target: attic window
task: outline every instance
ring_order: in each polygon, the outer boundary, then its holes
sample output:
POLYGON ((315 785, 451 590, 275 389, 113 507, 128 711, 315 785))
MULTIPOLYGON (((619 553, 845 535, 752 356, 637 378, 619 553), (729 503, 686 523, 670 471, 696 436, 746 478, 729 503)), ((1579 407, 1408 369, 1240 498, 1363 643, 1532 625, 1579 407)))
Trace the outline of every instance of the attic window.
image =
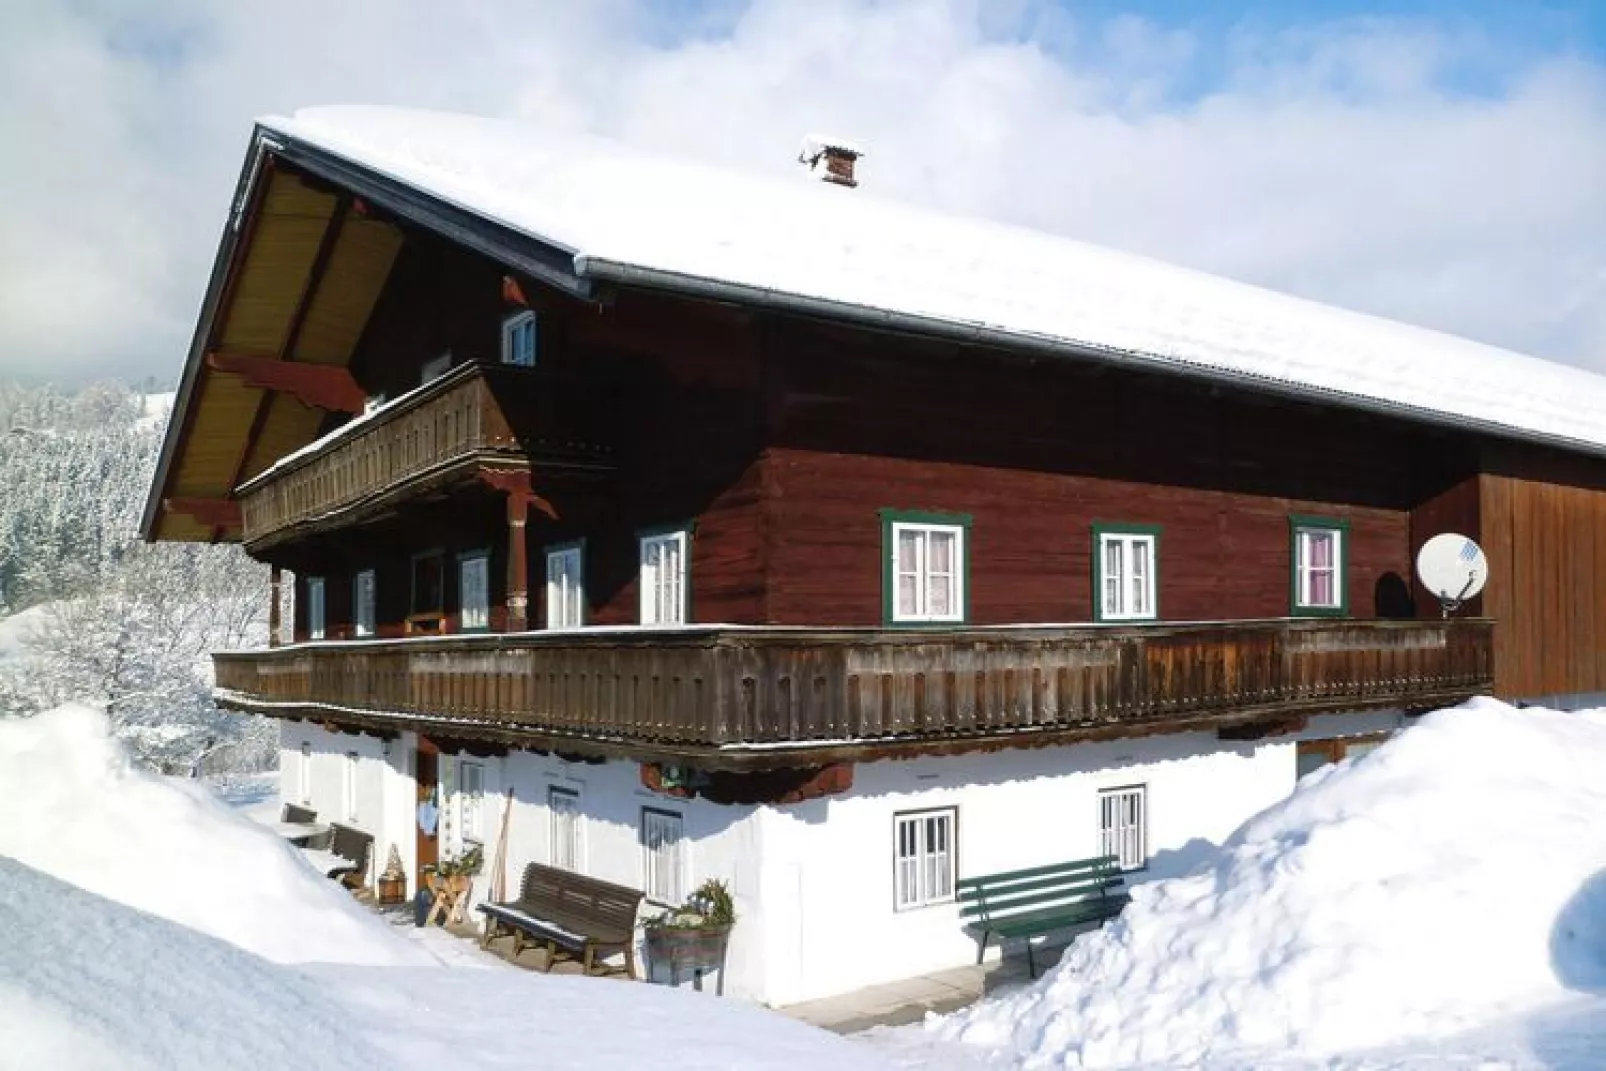
POLYGON ((534 368, 537 358, 537 319, 534 311, 524 311, 503 319, 501 353, 502 363, 534 368))

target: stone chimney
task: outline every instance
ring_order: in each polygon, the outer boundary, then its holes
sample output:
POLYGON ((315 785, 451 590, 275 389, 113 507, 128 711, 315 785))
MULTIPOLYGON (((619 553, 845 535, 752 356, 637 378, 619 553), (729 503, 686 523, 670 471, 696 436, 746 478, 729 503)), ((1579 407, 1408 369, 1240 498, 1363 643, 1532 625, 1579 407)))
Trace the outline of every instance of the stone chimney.
POLYGON ((803 140, 798 159, 809 168, 814 175, 826 182, 851 188, 858 185, 855 175, 855 161, 865 154, 862 148, 850 141, 818 135, 808 135, 803 140))

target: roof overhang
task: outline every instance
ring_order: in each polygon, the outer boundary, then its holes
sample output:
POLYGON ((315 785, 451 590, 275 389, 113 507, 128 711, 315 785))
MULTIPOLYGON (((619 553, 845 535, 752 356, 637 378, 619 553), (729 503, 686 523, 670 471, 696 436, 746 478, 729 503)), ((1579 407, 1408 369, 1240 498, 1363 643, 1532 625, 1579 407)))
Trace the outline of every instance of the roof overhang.
POLYGON ((339 372, 350 358, 407 227, 426 230, 580 300, 595 300, 600 284, 575 272, 573 251, 519 232, 259 124, 253 131, 187 353, 174 408, 141 519, 140 532, 145 540, 235 541, 239 532, 229 524, 232 490, 278 458, 317 438, 323 414, 302 399, 271 389, 285 381, 284 375, 261 376, 264 362, 311 362, 339 372), (308 347, 305 327, 327 290, 344 287, 345 323, 331 311, 318 345, 308 347), (257 326, 242 339, 229 337, 235 312, 242 307, 242 288, 257 326), (352 307, 362 309, 362 323, 349 322, 352 307), (310 184, 310 192, 289 187, 288 183, 310 184), (273 211, 277 201, 286 201, 284 213, 273 211))

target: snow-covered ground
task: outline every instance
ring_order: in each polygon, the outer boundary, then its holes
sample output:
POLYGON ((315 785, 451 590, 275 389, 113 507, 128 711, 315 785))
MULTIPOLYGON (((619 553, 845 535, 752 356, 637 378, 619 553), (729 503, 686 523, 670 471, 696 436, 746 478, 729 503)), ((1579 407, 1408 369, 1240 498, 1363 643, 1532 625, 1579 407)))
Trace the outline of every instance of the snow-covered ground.
POLYGON ((0 616, 0 666, 11 664, 19 667, 32 657, 28 647, 29 642, 39 628, 47 622, 53 604, 44 603, 8 616, 0 616))
POLYGON ((669 1064, 681 1068, 831 1068, 843 1071, 888 1067, 884 1057, 863 1045, 737 1002, 656 986, 537 974, 511 968, 461 970, 488 963, 467 944, 445 964, 430 943, 362 908, 304 863, 292 847, 196 783, 155 777, 131 768, 98 711, 69 706, 29 719, 0 719, 0 779, 10 802, 0 829, 0 903, 7 905, 0 967, 0 1069, 218 1071, 235 1068, 615 1068, 669 1064))
POLYGON ((0 896, 10 919, 0 958, 0 1068, 502 1067, 864 1068, 894 1066, 950 1071, 1013 1068, 1207 1068, 1216 1071, 1599 1071, 1606 1054, 1606 711, 1559 713, 1482 701, 1431 716, 1372 754, 1310 776, 1290 799, 1257 816, 1186 876, 1141 887, 1121 919, 1075 943, 1060 965, 1037 982, 925 1025, 840 1039, 740 1003, 654 986, 534 974, 507 967, 436 931, 393 926, 349 900, 246 812, 205 789, 132 771, 95 711, 71 706, 30 720, 0 720, 0 776, 12 808, 0 828, 0 896))

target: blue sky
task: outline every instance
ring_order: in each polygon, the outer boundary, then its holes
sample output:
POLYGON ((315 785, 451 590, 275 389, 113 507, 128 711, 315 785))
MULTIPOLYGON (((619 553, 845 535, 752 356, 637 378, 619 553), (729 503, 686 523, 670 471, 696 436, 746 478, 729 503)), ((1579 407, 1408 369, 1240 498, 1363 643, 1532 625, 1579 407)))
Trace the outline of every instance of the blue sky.
POLYGON ((0 143, 11 149, 0 211, 0 377, 176 376, 253 117, 316 104, 364 102, 439 108, 577 128, 725 166, 792 175, 798 138, 820 129, 867 143, 863 191, 1047 230, 1548 357, 1606 370, 1606 0, 1432 0, 1211 3, 1200 0, 485 0, 278 0, 270 5, 164 0, 132 7, 109 0, 12 0, 0 4, 0 143))

